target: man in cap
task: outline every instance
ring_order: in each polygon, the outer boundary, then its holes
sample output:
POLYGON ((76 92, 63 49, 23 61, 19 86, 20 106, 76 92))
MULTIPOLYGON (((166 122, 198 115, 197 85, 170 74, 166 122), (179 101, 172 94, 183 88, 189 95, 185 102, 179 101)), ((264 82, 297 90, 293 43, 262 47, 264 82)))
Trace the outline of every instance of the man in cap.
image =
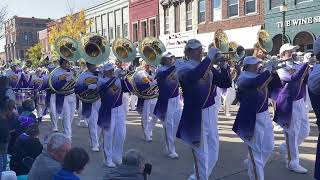
MULTIPOLYGON (((314 111, 316 115, 318 128, 320 133, 320 63, 320 39, 319 37, 315 40, 314 45, 313 53, 314 55, 316 60, 316 64, 314 64, 314 65, 308 79, 308 89, 311 102, 314 111)), ((319 133, 318 140, 317 149, 315 167, 315 172, 314 177, 316 180, 320 180, 320 135, 319 133)))
POLYGON ((173 55, 169 52, 165 52, 162 56, 161 61, 161 66, 157 69, 156 76, 157 83, 159 90, 159 94, 155 108, 154 113, 163 123, 165 138, 166 151, 167 151, 169 157, 173 159, 178 158, 178 154, 176 152, 174 143, 175 141, 175 137, 180 120, 181 115, 182 111, 182 107, 180 102, 179 91, 179 83, 177 75, 176 68, 174 65, 172 58, 173 55))
POLYGON ((103 138, 104 152, 105 157, 104 161, 106 166, 110 167, 114 167, 122 163, 123 146, 124 144, 126 131, 125 120, 125 114, 122 102, 122 97, 123 89, 122 84, 119 78, 115 77, 114 72, 114 68, 112 64, 108 63, 103 66, 103 78, 100 78, 98 82, 98 88, 101 100, 101 105, 99 111, 99 115, 97 124, 102 128, 104 136, 103 138))
POLYGON ((267 89, 272 78, 271 71, 272 73, 272 65, 267 67, 267 70, 259 74, 259 65, 260 61, 254 56, 249 56, 244 58, 243 65, 243 71, 241 72, 237 82, 238 89, 237 96, 240 103, 240 106, 234 123, 233 130, 248 146, 249 150, 248 159, 244 160, 247 167, 250 180, 264 180, 264 167, 272 153, 274 148, 274 141, 273 126, 268 109, 268 93, 267 89))
MULTIPOLYGON (((98 127, 97 123, 98 119, 98 111, 100 107, 101 102, 99 98, 98 100, 92 101, 91 100, 87 101, 82 101, 82 106, 81 113, 82 117, 84 117, 86 122, 88 123, 89 135, 90 138, 92 151, 97 152, 99 151, 99 144, 98 127)), ((81 97, 80 93, 87 92, 89 90, 93 90, 88 92, 95 93, 97 92, 97 82, 101 74, 97 69, 96 65, 86 62, 87 70, 81 73, 78 78, 76 84, 75 89, 75 93, 79 95, 81 97)))
POLYGON ((211 173, 218 159, 219 145, 219 141, 217 125, 216 109, 214 106, 214 100, 216 92, 215 89, 216 84, 222 88, 227 88, 231 86, 231 82, 229 77, 228 72, 225 68, 221 67, 221 74, 211 66, 220 58, 217 48, 211 48, 208 53, 208 56, 202 60, 203 53, 202 44, 197 39, 192 39, 187 42, 185 49, 185 55, 189 60, 182 66, 178 68, 178 75, 184 98, 184 105, 180 123, 178 128, 177 137, 184 141, 186 143, 191 146, 195 161, 195 174, 191 175, 188 179, 195 179, 208 180, 211 173))
POLYGON ((301 166, 299 162, 299 154, 298 147, 305 139, 309 135, 310 129, 309 121, 305 103, 304 100, 306 88, 306 77, 309 70, 309 66, 305 63, 296 68, 291 61, 293 52, 299 47, 288 44, 284 44, 280 49, 280 56, 282 60, 288 60, 285 67, 281 68, 277 72, 282 82, 283 87, 280 91, 278 96, 276 100, 276 109, 274 119, 274 121, 282 127, 284 131, 286 142, 280 145, 280 152, 285 160, 286 166, 288 169, 297 173, 307 173, 307 169, 301 166))
MULTIPOLYGON (((72 136, 72 129, 71 125, 76 106, 76 97, 74 93, 70 94, 58 94, 56 93, 51 95, 50 102, 51 109, 55 109, 56 116, 50 116, 54 118, 52 119, 53 125, 53 131, 56 132, 58 131, 58 126, 57 124, 58 116, 62 116, 62 121, 65 135, 66 134, 71 140, 72 136)), ((73 73, 70 68, 70 64, 69 61, 61 57, 59 60, 59 68, 56 69, 54 74, 51 73, 52 78, 57 78, 57 80, 56 81, 52 81, 52 85, 57 91, 62 90, 61 88, 65 86, 65 85, 73 80, 73 73)))

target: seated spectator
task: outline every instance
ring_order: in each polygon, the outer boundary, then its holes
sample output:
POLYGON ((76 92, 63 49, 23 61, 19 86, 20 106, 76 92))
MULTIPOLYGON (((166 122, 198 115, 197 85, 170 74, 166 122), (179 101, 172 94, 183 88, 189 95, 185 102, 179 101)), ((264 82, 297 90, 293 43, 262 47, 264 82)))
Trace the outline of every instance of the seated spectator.
POLYGON ((28 127, 33 124, 36 123, 36 117, 32 112, 35 108, 34 101, 30 99, 27 99, 22 103, 23 111, 19 116, 12 121, 10 133, 11 136, 8 149, 8 154, 12 155, 14 146, 17 139, 21 134, 25 132, 28 127))
POLYGON ((26 131, 26 132, 21 134, 18 138, 15 144, 10 162, 10 169, 16 172, 17 175, 27 175, 29 172, 33 162, 41 153, 43 149, 43 147, 38 138, 39 134, 40 134, 38 125, 36 124, 32 124, 26 131))
MULTIPOLYGON (((115 168, 111 169, 109 169, 107 173, 104 177, 103 180, 144 180, 144 176, 146 175, 145 168, 145 159, 142 155, 142 153, 134 149, 132 149, 125 153, 125 154, 123 158, 123 163, 115 168)), ((151 172, 147 173, 150 174, 150 173, 151 172)))
POLYGON ((7 149, 10 137, 9 128, 9 124, 12 119, 13 119, 14 115, 13 111, 14 107, 15 106, 11 104, 15 102, 12 100, 10 100, 4 97, 1 91, 0 92, 0 101, 3 103, 0 103, 0 174, 3 172, 1 171, 5 171, 7 164, 7 149))
POLYGON ((49 137, 47 146, 37 158, 36 158, 28 175, 28 180, 50 180, 52 179, 54 174, 58 172, 62 167, 61 166, 65 157, 65 156, 71 148, 71 142, 69 138, 65 135, 60 133, 54 133, 49 137))
POLYGON ((62 169, 56 174, 54 176, 52 180, 80 180, 74 173, 80 174, 83 170, 85 166, 89 161, 89 156, 87 152, 84 149, 80 148, 72 148, 66 155, 64 159, 64 161, 62 169))

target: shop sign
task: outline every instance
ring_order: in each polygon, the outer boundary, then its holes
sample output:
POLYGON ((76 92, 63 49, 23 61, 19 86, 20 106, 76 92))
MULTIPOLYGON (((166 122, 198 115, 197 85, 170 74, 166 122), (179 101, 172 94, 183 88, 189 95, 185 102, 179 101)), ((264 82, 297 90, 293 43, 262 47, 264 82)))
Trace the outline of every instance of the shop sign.
MULTIPOLYGON (((285 26, 287 27, 296 26, 300 26, 309 24, 320 23, 320 16, 316 16, 312 17, 309 17, 298 19, 291 20, 285 21, 285 26)), ((283 22, 277 22, 277 26, 278 28, 282 28, 283 26, 282 27, 283 22)))

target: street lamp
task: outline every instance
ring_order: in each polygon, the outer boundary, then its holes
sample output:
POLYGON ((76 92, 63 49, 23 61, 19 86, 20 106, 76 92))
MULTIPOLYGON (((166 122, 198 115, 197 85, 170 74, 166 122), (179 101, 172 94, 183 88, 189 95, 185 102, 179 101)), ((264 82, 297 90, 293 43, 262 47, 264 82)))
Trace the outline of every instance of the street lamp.
POLYGON ((285 17, 287 10, 288 12, 288 7, 285 2, 284 0, 283 3, 280 7, 280 12, 281 12, 283 16, 282 27, 283 28, 282 33, 282 45, 285 44, 285 17))

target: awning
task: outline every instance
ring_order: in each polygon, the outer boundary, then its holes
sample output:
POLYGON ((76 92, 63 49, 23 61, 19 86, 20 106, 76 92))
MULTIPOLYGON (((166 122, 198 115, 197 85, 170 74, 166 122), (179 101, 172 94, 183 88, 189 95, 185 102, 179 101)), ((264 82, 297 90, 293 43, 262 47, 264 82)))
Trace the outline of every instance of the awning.
MULTIPOLYGON (((246 49, 253 49, 254 45, 257 41, 257 34, 260 29, 261 29, 261 25, 257 26, 249 27, 235 29, 227 30, 223 31, 227 34, 229 42, 232 41, 234 41, 245 48, 246 49)), ((198 34, 196 35, 196 39, 197 39, 205 46, 205 50, 207 53, 207 48, 209 44, 213 42, 214 36, 214 32, 209 32, 211 33, 206 33, 198 34)))

